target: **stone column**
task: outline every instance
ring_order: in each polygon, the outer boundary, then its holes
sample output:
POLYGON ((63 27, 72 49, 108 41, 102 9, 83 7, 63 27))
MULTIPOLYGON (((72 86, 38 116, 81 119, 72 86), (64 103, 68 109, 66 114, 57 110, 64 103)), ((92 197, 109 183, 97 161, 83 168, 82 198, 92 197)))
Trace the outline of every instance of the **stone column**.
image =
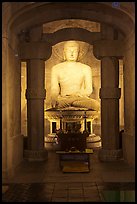
POLYGON ((66 121, 63 121, 63 130, 67 131, 66 130, 66 121))
POLYGON ((41 27, 40 29, 38 28, 39 29, 34 29, 35 32, 31 31, 30 35, 31 37, 32 42, 26 43, 22 48, 25 52, 21 55, 26 58, 27 58, 27 88, 26 92, 27 106, 27 121, 28 143, 28 149, 24 151, 24 157, 28 159, 29 160, 39 161, 46 160, 48 155, 46 150, 44 147, 44 100, 46 95, 45 84, 45 60, 47 57, 47 50, 48 50, 50 54, 51 49, 43 42, 39 42, 40 40, 40 36, 42 32, 41 27))
POLYGON ((87 119, 86 112, 84 112, 84 117, 83 115, 84 121, 84 131, 87 131, 87 119))
POLYGON ((115 160, 119 157, 121 156, 121 150, 119 150, 119 103, 120 93, 120 88, 118 88, 119 84, 119 65, 118 61, 116 57, 103 57, 101 61, 101 87, 100 91, 101 105, 101 132, 102 144, 102 148, 99 153, 99 158, 104 161, 110 161, 115 160))
POLYGON ((63 120, 62 111, 59 112, 60 116, 59 115, 60 123, 60 130, 64 129, 63 128, 63 120))
POLYGON ((28 156, 34 159, 40 159, 45 158, 47 154, 45 150, 44 149, 44 101, 46 94, 46 92, 44 88, 45 65, 44 61, 39 59, 32 59, 28 61, 27 66, 27 88, 26 92, 27 106, 27 122, 28 142, 28 146, 29 152, 28 156))
POLYGON ((84 119, 82 119, 81 122, 81 130, 83 133, 84 129, 84 119))
POLYGON ((101 60, 101 87, 100 91, 101 105, 101 133, 102 145, 102 149, 100 149, 99 156, 100 160, 105 161, 112 161, 116 160, 120 157, 122 156, 122 152, 119 147, 119 99, 121 94, 121 90, 119 87, 119 59, 123 57, 123 44, 122 40, 118 40, 118 32, 111 27, 112 26, 102 25, 101 28, 101 34, 102 38, 100 41, 96 41, 93 46, 93 52, 95 56, 96 57, 101 60))
POLYGON ((90 122, 90 135, 94 134, 93 133, 92 123, 93 119, 88 119, 87 122, 90 122))

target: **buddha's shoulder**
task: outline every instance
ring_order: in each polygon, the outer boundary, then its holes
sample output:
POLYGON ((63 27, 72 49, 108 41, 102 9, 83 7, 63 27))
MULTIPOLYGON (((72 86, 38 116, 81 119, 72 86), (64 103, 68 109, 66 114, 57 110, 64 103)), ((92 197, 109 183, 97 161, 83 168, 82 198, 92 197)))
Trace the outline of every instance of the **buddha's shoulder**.
POLYGON ((79 67, 80 67, 87 70, 88 70, 92 68, 88 65, 84 64, 80 62, 78 62, 79 67))
POLYGON ((52 69, 57 70, 62 69, 64 67, 65 63, 66 62, 62 62, 60 63, 59 63, 53 66, 52 69))

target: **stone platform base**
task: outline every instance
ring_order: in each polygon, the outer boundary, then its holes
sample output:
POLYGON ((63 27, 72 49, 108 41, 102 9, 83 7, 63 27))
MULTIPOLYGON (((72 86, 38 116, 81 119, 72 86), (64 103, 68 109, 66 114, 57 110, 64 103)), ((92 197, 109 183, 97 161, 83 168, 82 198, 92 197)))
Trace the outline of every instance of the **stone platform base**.
POLYGON ((122 158, 123 154, 122 153, 122 149, 110 150, 100 149, 99 151, 99 155, 98 155, 100 160, 103 161, 116 161, 122 158))
MULTIPOLYGON (((86 140, 87 146, 87 148, 94 148, 92 149, 100 148, 101 146, 101 137, 94 134, 92 134, 88 136, 86 140)), ((56 141, 55 136, 48 136, 46 137, 45 138, 45 147, 51 147, 49 148, 54 149, 59 148, 59 146, 57 142, 56 141)))
POLYGON ((43 149, 45 150, 37 150, 39 151, 33 150, 24 150, 24 159, 27 159, 29 161, 44 161, 48 159, 48 154, 47 150, 43 149))

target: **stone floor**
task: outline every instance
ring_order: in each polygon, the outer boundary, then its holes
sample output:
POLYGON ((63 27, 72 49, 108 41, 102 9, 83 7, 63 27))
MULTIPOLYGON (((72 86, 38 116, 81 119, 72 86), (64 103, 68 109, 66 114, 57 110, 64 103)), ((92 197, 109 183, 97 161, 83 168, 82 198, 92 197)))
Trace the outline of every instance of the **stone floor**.
POLYGON ((2 201, 5 202, 55 202, 107 202, 107 194, 112 195, 111 199, 116 197, 116 193, 120 195, 116 198, 123 198, 124 192, 129 192, 132 194, 132 198, 131 203, 134 198, 135 182, 134 184, 135 179, 134 168, 130 167, 122 160, 115 162, 110 162, 106 163, 98 161, 98 150, 94 150, 94 153, 90 155, 91 168, 89 173, 64 173, 60 170, 59 165, 59 160, 58 156, 55 151, 57 149, 53 146, 54 147, 48 147, 48 161, 44 162, 29 162, 24 160, 20 166, 16 170, 14 177, 7 181, 3 181, 3 188, 2 201))

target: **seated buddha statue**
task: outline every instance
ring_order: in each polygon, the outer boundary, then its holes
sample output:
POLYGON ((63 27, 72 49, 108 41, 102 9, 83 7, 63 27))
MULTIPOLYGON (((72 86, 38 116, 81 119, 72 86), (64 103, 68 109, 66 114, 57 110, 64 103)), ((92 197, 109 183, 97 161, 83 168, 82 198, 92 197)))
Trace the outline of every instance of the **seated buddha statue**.
POLYGON ((60 109, 69 107, 84 108, 91 109, 89 110, 99 111, 100 107, 100 103, 96 100, 90 97, 91 94, 93 90, 92 83, 92 72, 91 67, 85 64, 81 63, 77 61, 80 49, 79 44, 75 41, 67 41, 64 46, 64 57, 65 61, 58 64, 52 67, 51 76, 51 104, 52 108, 56 108, 60 109))

